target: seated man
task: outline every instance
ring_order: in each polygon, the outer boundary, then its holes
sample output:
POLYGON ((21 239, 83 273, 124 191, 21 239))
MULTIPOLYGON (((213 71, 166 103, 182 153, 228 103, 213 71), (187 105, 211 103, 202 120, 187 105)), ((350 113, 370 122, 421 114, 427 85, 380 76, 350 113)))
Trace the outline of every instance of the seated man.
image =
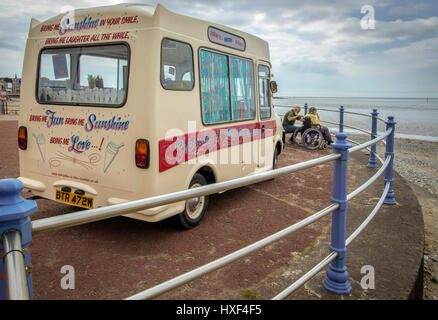
POLYGON ((309 110, 309 113, 305 115, 305 118, 310 118, 312 128, 313 127, 319 127, 320 130, 324 138, 328 145, 331 145, 333 142, 331 135, 327 127, 323 126, 320 125, 320 117, 315 107, 311 107, 309 110))
POLYGON ((303 117, 298 113, 302 110, 299 106, 295 106, 292 110, 288 111, 284 116, 283 121, 283 127, 285 132, 288 133, 292 133, 291 138, 290 136, 289 142, 293 143, 293 135, 294 131, 298 128, 300 128, 300 126, 296 126, 294 125, 296 120, 298 120, 303 121, 303 117))

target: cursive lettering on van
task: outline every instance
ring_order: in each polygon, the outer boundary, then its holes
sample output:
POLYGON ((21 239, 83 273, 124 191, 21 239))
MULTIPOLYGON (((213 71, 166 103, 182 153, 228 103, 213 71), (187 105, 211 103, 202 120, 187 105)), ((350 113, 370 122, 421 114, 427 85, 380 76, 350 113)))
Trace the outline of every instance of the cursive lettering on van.
POLYGON ((101 129, 106 130, 120 130, 124 131, 128 129, 129 127, 129 120, 125 121, 121 121, 121 117, 119 117, 113 116, 111 120, 97 120, 97 116, 94 114, 90 114, 84 126, 85 131, 89 132, 93 130, 97 130, 101 129))
POLYGON ((56 111, 46 110, 46 114, 48 117, 46 123, 47 127, 49 128, 56 125, 63 125, 64 123, 64 118, 62 117, 56 117, 55 115, 56 111))
POLYGON ((70 24, 68 18, 69 20, 69 16, 67 15, 61 22, 61 27, 59 30, 59 35, 63 35, 67 33, 67 32, 76 31, 74 30, 79 31, 83 29, 92 29, 97 28, 97 27, 99 23, 100 19, 97 19, 93 20, 91 16, 87 17, 84 18, 84 20, 70 24))
POLYGON ((68 151, 72 151, 78 153, 82 153, 90 148, 91 144, 91 143, 88 139, 86 140, 80 140, 80 137, 76 135, 73 135, 70 140, 72 144, 69 146, 68 151))

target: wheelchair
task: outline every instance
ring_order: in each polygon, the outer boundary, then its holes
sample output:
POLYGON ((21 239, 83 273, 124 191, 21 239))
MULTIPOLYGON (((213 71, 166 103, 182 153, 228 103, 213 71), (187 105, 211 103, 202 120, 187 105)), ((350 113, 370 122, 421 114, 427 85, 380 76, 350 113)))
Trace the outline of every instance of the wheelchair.
POLYGON ((327 143, 324 138, 322 133, 318 126, 312 126, 310 118, 305 118, 304 122, 302 127, 296 129, 293 134, 293 141, 298 144, 302 145, 308 149, 312 150, 319 149, 327 149, 327 143), (301 139, 300 141, 298 137, 300 135, 301 139))

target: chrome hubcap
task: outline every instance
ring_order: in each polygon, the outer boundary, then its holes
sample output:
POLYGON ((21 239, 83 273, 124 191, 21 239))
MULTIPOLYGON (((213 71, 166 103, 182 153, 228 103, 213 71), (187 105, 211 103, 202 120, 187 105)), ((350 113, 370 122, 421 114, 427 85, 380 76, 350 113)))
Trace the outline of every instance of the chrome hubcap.
MULTIPOLYGON (((205 197, 201 196, 202 197, 196 197, 186 200, 186 211, 188 215, 190 218, 195 219, 201 214, 205 197)), ((190 187, 192 188, 199 187, 202 185, 198 184, 195 184, 190 187)))
POLYGON ((188 209, 192 212, 196 211, 196 210, 199 206, 200 202, 200 198, 198 197, 194 198, 192 198, 188 200, 187 201, 187 205, 188 209))

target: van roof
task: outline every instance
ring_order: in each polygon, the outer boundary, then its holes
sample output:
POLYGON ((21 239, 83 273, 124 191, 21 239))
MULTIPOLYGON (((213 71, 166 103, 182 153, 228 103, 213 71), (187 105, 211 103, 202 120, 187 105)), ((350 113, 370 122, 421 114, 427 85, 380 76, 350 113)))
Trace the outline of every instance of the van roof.
MULTIPOLYGON (((41 40, 50 37, 60 37, 72 35, 95 34, 118 31, 117 32, 142 30, 154 28, 160 28, 167 31, 182 35, 188 36, 208 43, 209 48, 217 45, 209 41, 208 35, 207 31, 209 27, 214 27, 231 34, 244 38, 246 46, 245 52, 258 57, 261 59, 269 61, 269 47, 266 41, 258 37, 242 31, 229 27, 207 21, 175 13, 169 10, 159 3, 155 6, 146 4, 126 3, 114 5, 80 9, 75 9, 73 13, 61 13, 42 22, 32 19, 29 31, 29 39, 41 40), (76 23, 74 29, 64 33, 65 29, 62 28, 67 18, 76 23)), ((239 52, 235 49, 229 48, 234 51, 239 52)), ((221 50, 226 47, 220 46, 221 50)))

